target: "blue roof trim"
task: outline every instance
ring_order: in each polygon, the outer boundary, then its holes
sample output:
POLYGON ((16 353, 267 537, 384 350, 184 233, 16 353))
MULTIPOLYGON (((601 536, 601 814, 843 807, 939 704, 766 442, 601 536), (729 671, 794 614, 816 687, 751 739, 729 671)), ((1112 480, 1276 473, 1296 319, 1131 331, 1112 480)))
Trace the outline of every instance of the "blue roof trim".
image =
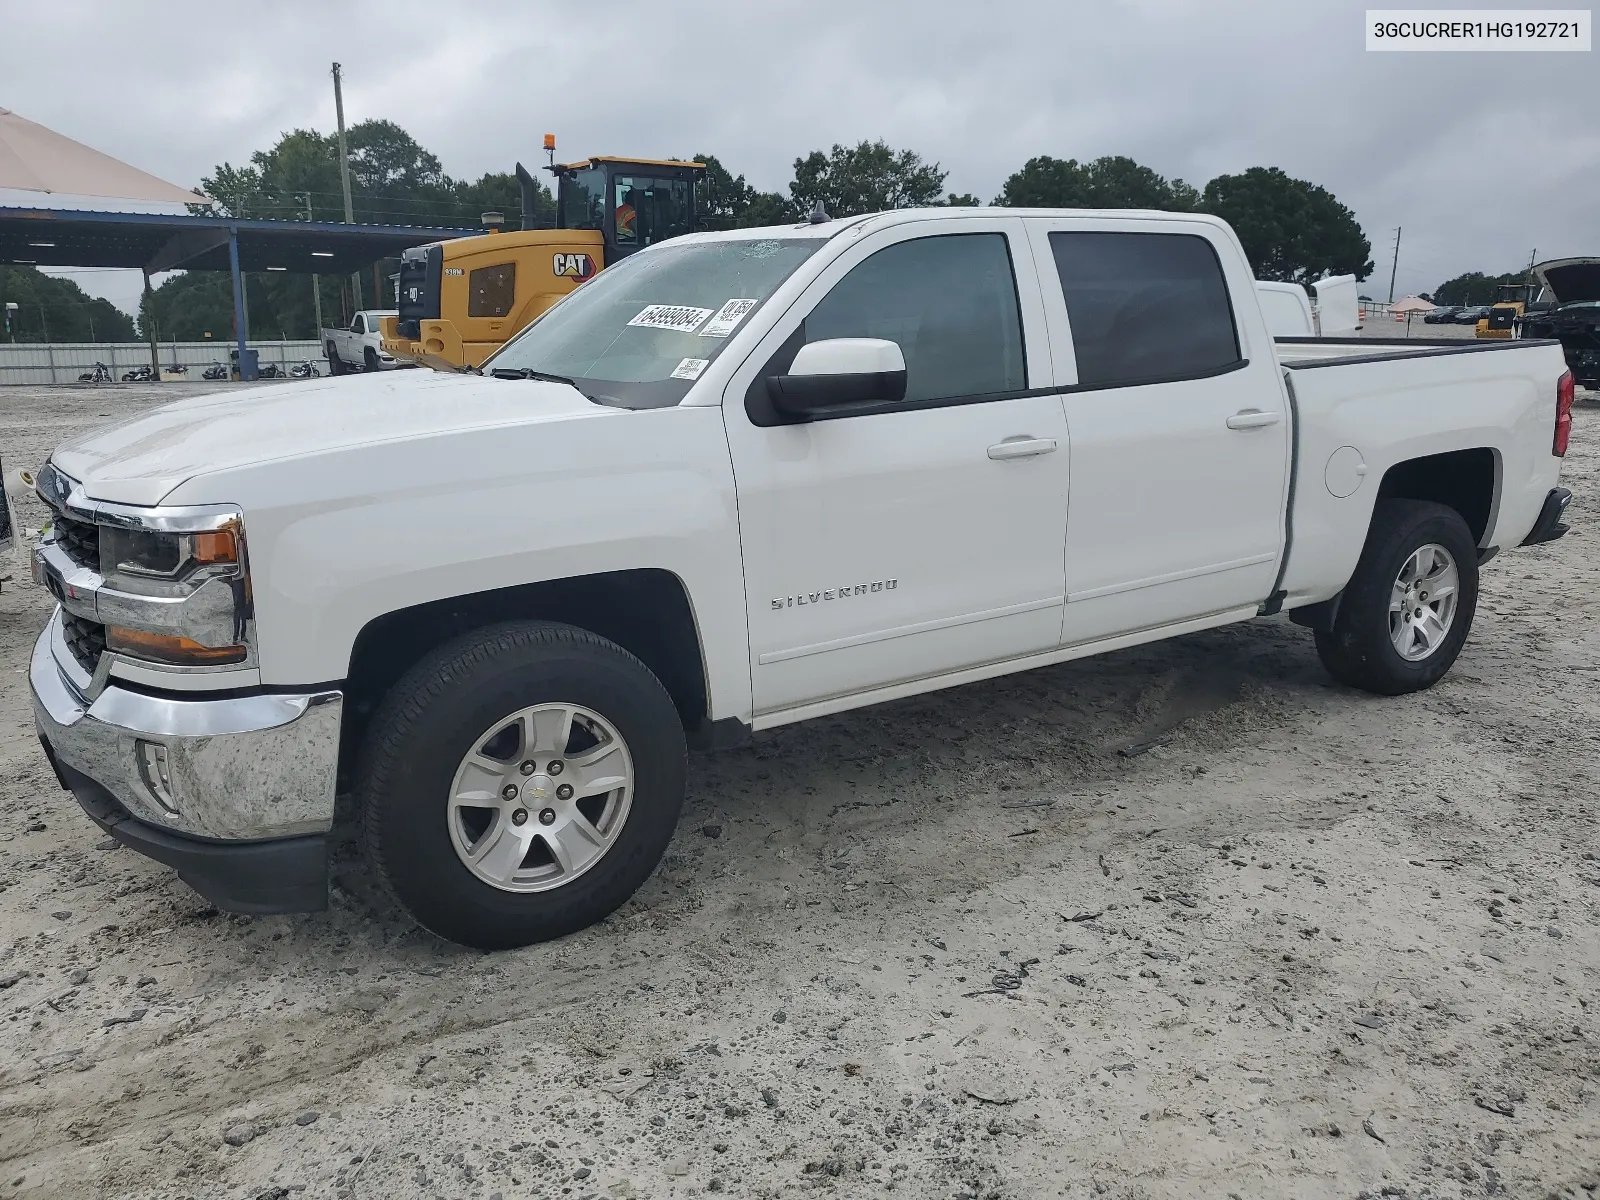
POLYGON ((0 205, 0 220, 12 218, 122 225, 165 226, 187 229, 217 229, 241 232, 352 234, 423 234, 441 239, 480 234, 485 230, 444 227, 331 222, 270 220, 187 214, 170 214, 82 210, 0 205))

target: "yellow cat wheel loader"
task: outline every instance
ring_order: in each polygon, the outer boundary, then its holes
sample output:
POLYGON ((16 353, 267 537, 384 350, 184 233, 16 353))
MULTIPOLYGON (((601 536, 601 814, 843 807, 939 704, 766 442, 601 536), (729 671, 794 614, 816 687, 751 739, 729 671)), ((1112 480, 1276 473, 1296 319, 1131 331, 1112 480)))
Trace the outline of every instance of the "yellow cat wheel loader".
POLYGON ((1538 289, 1536 284, 1524 283, 1500 285, 1497 298, 1488 315, 1477 322, 1475 328, 1475 337, 1482 339, 1513 339, 1516 334, 1516 323, 1521 320, 1538 289))
POLYGON ((556 228, 533 228, 534 177, 518 162, 516 170, 522 193, 524 230, 513 232, 492 232, 406 249, 399 265, 397 315, 383 319, 383 350, 395 358, 449 371, 480 366, 502 344, 594 274, 631 253, 696 228, 695 182, 702 163, 602 157, 561 165, 554 164, 554 137, 546 134, 545 145, 556 180, 556 228))

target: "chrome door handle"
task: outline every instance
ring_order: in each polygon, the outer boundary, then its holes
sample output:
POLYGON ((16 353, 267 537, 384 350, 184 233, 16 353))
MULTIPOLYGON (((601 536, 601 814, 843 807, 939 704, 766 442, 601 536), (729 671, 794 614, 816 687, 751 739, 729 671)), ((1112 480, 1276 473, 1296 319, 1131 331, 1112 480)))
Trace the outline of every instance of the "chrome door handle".
POLYGON ((987 456, 992 460, 1005 460, 1036 456, 1054 452, 1057 448, 1057 440, 1048 438, 1023 437, 1010 438, 987 448, 987 456))
POLYGON ((1228 429, 1241 430, 1264 427, 1276 424, 1280 419, 1280 413, 1247 408, 1227 418, 1226 423, 1228 429))

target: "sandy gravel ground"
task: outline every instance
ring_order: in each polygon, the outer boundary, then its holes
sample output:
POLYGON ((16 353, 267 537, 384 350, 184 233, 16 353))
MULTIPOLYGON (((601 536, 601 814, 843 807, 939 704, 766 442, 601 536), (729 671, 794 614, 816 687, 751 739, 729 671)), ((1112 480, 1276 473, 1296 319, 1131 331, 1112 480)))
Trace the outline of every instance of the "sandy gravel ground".
MULTIPOLYGON (((345 846, 326 914, 255 920, 219 915, 162 868, 105 840, 56 787, 32 736, 24 657, 48 610, 38 591, 6 585, 0 612, 0 1196, 271 1197, 951 1197, 1589 1197, 1600 1180, 1600 647, 1599 403, 1582 402, 1564 481, 1576 491, 1573 535, 1549 547, 1504 554, 1487 572, 1475 632, 1453 674, 1426 695, 1386 701, 1330 685, 1304 631, 1276 618, 764 734, 752 749, 694 758, 687 813, 664 865, 631 904, 600 926, 555 944, 488 956, 443 945, 375 903, 371 879, 345 846)), ((0 455, 36 463, 69 431, 142 408, 172 388, 0 391, 0 455)))

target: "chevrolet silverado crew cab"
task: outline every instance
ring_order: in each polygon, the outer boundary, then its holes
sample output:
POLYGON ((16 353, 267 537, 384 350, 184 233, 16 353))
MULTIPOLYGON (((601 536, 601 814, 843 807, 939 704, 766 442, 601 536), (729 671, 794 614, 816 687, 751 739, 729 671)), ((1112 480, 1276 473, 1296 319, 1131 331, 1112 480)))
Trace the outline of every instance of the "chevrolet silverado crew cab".
POLYGON ((323 907, 336 795, 351 793, 372 866, 421 925, 464 944, 503 948, 568 933, 607 915, 647 879, 672 836, 685 789, 686 747, 735 744, 755 730, 1284 611, 1309 629, 1335 679, 1390 696, 1432 686, 1468 638, 1483 564, 1498 551, 1560 536, 1572 383, 1554 342, 1272 341, 1240 243, 1222 221, 1184 213, 941 209, 681 237, 617 263, 557 303, 474 373, 403 372, 181 401, 61 445, 38 479, 53 516, 33 568, 60 601, 30 660, 38 732, 62 783, 114 837, 169 865, 220 908, 261 914, 323 907))

